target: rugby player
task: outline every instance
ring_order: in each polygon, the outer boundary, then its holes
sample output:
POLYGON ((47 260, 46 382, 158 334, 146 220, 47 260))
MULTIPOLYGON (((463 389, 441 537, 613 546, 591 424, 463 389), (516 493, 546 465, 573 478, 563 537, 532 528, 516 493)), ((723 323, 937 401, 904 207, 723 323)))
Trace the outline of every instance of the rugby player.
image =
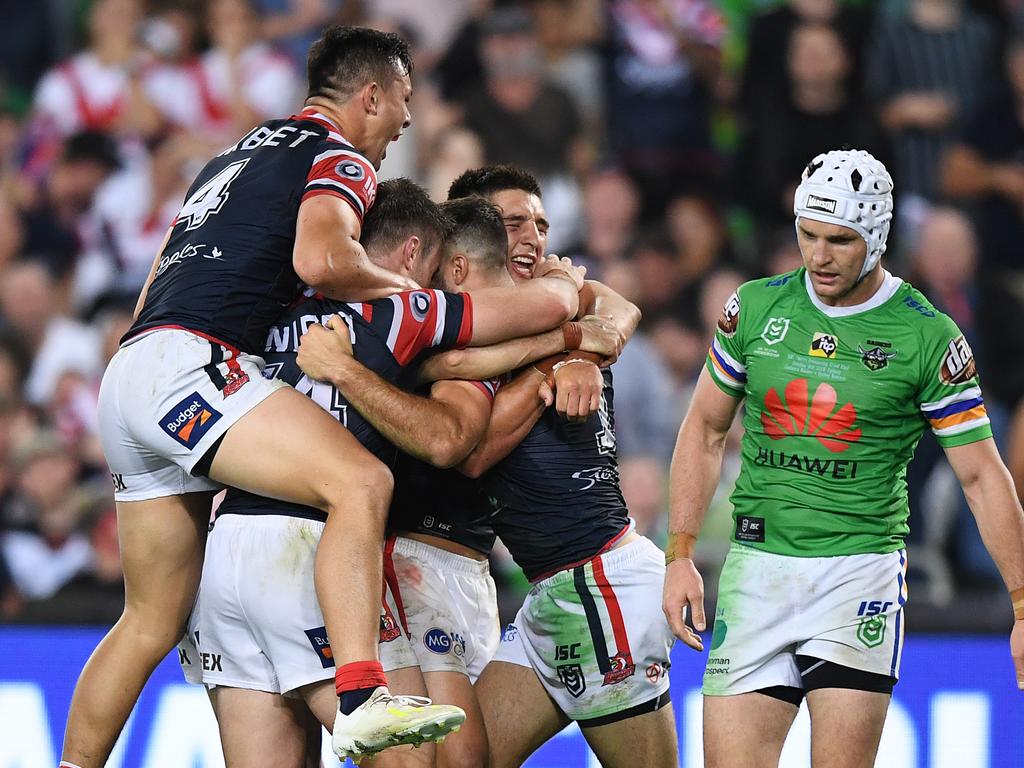
POLYGON ((741 470, 733 496, 735 531, 721 578, 710 652, 704 678, 704 750, 706 766, 777 766, 787 732, 805 695, 810 713, 812 765, 835 767, 873 766, 901 657, 906 593, 907 464, 924 429, 932 428, 964 490, 987 546, 1011 592, 1015 618, 1010 643, 1019 687, 1024 688, 1024 523, 1014 488, 993 441, 971 350, 955 324, 914 288, 881 267, 893 210, 892 181, 884 166, 865 151, 843 150, 817 155, 804 171, 794 199, 796 233, 804 264, 795 272, 745 283, 727 302, 680 433, 672 465, 670 537, 663 609, 678 638, 702 651, 701 639, 683 623, 688 608, 697 631, 705 629, 702 580, 690 556, 718 480, 726 435, 742 400, 746 398, 741 470))
MULTIPOLYGON (((517 384, 536 387, 544 375, 527 368, 497 394, 486 436, 460 467, 472 477, 482 477, 480 487, 490 505, 493 528, 534 585, 513 625, 506 628, 496 655, 475 684, 487 729, 491 766, 519 766, 541 745, 574 719, 604 766, 674 765, 677 759, 676 730, 668 693, 669 652, 674 639, 666 622, 651 620, 664 571, 663 554, 649 541, 634 532, 618 485, 611 375, 575 354, 559 360, 554 376, 580 371, 597 376, 596 394, 579 378, 566 387, 555 381, 556 399, 551 408, 535 393, 532 408, 506 407, 517 384)), ((509 166, 490 166, 464 174, 454 182, 448 196, 482 195, 500 207, 508 236, 510 274, 522 285, 528 285, 535 264, 543 257, 547 230, 540 188, 530 175, 509 166)), ((614 322, 623 339, 629 339, 640 316, 631 304, 631 312, 614 312, 614 322)), ((611 296, 605 287, 587 281, 598 307, 611 296)))
MULTIPOLYGON (((306 735, 293 706, 283 705, 278 693, 301 698, 327 727, 333 722, 333 697, 330 685, 331 648, 310 585, 314 558, 324 516, 317 510, 231 490, 220 508, 209 542, 199 599, 189 628, 202 662, 202 682, 216 686, 214 699, 228 764, 295 765, 306 735)), ((484 344, 557 326, 575 313, 583 270, 564 271, 562 261, 553 258, 539 268, 544 277, 524 290, 480 280, 474 295, 427 290, 408 291, 377 301, 347 304, 313 296, 288 310, 271 328, 266 345, 267 373, 291 383, 348 426, 358 440, 378 457, 392 464, 395 451, 391 430, 376 431, 331 384, 319 383, 338 374, 337 345, 346 341, 373 381, 394 382, 428 350, 472 343, 484 344), (334 333, 319 329, 318 322, 331 322, 334 333)), ((437 269, 439 236, 421 234, 443 218, 419 187, 403 180, 382 185, 381 201, 367 223, 366 247, 376 263, 427 284, 437 269)), ((485 426, 490 401, 468 383, 440 385, 428 401, 390 403, 410 420, 410 434, 402 436, 403 444, 441 464, 454 462, 472 448, 485 426), (450 429, 430 405, 469 398, 467 407, 451 411, 460 422, 450 429)), ((488 272, 501 275, 504 262, 504 232, 497 212, 481 199, 464 203, 453 235, 461 260, 497 264, 488 272)), ((416 665, 413 654, 392 651, 391 641, 402 641, 402 603, 389 600, 381 624, 381 646, 402 659, 391 664, 393 670, 416 665)), ((385 741, 358 744, 360 753, 373 753, 391 744, 385 741)), ((407 762, 423 756, 418 753, 401 758, 407 762)))
POLYGON ((115 487, 126 592, 125 612, 95 651, 79 679, 68 719, 62 763, 85 768, 103 765, 150 672, 179 639, 196 594, 212 492, 226 484, 320 508, 329 513, 317 560, 316 582, 327 627, 335 637, 336 683, 339 701, 335 743, 351 746, 373 732, 415 741, 451 719, 451 708, 414 707, 388 698, 385 676, 377 658, 377 592, 381 577, 380 547, 392 484, 390 472, 329 415, 277 379, 264 379, 259 354, 271 322, 296 294, 300 281, 339 299, 364 300, 411 288, 413 283, 371 263, 358 242, 363 214, 374 204, 377 169, 389 145, 410 122, 411 62, 406 44, 396 36, 366 29, 333 27, 312 47, 308 61, 309 91, 305 109, 298 115, 261 124, 215 158, 200 172, 166 238, 139 299, 136 321, 107 369, 98 399, 101 437, 115 487))

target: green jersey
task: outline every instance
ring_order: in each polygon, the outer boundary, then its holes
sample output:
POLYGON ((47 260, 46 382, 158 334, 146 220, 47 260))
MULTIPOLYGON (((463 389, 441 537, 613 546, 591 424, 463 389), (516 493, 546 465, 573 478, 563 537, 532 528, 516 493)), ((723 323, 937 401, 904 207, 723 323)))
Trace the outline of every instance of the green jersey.
POLYGON ((713 380, 728 395, 747 398, 743 420, 742 467, 733 495, 734 541, 778 554, 801 556, 826 556, 891 552, 903 547, 908 528, 906 467, 925 428, 930 426, 942 447, 965 445, 992 436, 970 348, 951 318, 937 311, 913 286, 887 273, 883 285, 869 301, 854 307, 831 307, 820 303, 802 267, 790 274, 744 283, 726 304, 705 364, 713 380))

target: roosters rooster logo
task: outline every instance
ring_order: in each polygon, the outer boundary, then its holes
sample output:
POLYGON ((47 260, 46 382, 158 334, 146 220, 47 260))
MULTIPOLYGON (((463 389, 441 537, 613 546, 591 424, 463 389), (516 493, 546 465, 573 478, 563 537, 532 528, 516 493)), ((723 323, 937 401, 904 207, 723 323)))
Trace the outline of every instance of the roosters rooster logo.
POLYGON ((827 383, 820 383, 814 393, 813 398, 809 398, 808 379, 800 378, 787 383, 784 392, 784 402, 774 387, 769 389, 765 398, 765 409, 761 414, 761 423, 767 435, 775 441, 789 436, 808 435, 816 437, 819 442, 832 453, 842 453, 861 438, 861 430, 855 427, 856 411, 852 403, 846 403, 836 410, 837 400, 836 390, 827 383))

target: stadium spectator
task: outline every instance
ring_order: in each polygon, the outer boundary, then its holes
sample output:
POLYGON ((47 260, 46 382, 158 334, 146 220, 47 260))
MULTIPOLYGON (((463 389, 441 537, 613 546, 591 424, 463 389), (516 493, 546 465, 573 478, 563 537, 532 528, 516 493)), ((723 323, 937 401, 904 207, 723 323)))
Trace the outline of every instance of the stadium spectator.
POLYGON ((45 264, 54 276, 62 278, 74 269, 76 259, 89 235, 89 214, 97 194, 103 184, 120 166, 117 149, 111 138, 105 133, 88 131, 72 135, 63 144, 63 151, 47 176, 34 188, 24 187, 28 194, 21 211, 21 224, 23 235, 22 252, 45 264))
POLYGON ((50 71, 42 78, 35 95, 34 110, 39 130, 44 134, 69 135, 79 131, 110 131, 125 139, 151 136, 161 128, 160 115, 146 97, 143 78, 144 57, 137 34, 142 18, 142 0, 96 0, 89 12, 89 47, 50 71))
POLYGON ((330 23, 347 23, 351 20, 346 18, 358 10, 360 3, 348 0, 284 0, 254 0, 254 7, 260 13, 259 35, 286 53, 297 68, 303 67, 311 44, 318 38, 322 29, 330 23))
POLYGON ((735 179, 737 197, 748 202, 756 217, 762 239, 791 220, 795 170, 801 169, 809 159, 833 146, 844 144, 866 148, 877 156, 885 149, 883 137, 870 108, 850 85, 851 56, 836 28, 821 22, 804 22, 792 28, 788 36, 789 44, 785 59, 786 76, 777 98, 757 98, 748 107, 747 122, 735 179))
POLYGON ((936 200, 940 192, 938 166, 942 151, 956 134, 957 128, 983 98, 996 72, 992 56, 993 32, 987 21, 956 0, 910 0, 905 15, 893 17, 880 16, 865 60, 868 94, 876 103, 882 125, 890 135, 894 160, 893 177, 901 191, 901 204, 913 219, 913 199, 936 200))
POLYGON ((763 113, 765 104, 785 102, 791 92, 789 55, 794 31, 805 24, 831 26, 839 37, 846 52, 842 86, 845 91, 856 94, 862 86, 862 59, 870 28, 870 14, 867 8, 838 0, 789 0, 787 2, 758 14, 751 20, 747 40, 747 50, 742 71, 738 101, 740 110, 751 126, 757 125, 754 115, 763 113))
POLYGON ((684 186, 691 188, 713 180, 719 164, 711 145, 710 124, 713 94, 720 72, 720 48, 725 30, 723 18, 709 0, 613 0, 608 4, 609 20, 606 50, 608 140, 617 159, 638 180, 644 193, 645 209, 658 210, 670 196, 684 186))
POLYGON ((616 261, 624 258, 636 232, 640 210, 640 192, 629 176, 616 167, 610 167, 596 170, 589 174, 584 181, 582 198, 585 223, 582 242, 574 246, 574 259, 579 258, 587 265, 590 277, 600 280, 604 269, 616 261))

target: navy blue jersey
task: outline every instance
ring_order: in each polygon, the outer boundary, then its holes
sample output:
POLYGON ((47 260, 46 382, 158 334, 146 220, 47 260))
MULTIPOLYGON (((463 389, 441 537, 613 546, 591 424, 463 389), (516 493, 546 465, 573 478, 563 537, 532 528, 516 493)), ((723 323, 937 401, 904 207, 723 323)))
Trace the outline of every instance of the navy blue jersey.
POLYGON ((265 122, 209 162, 195 179, 175 220, 140 315, 124 338, 152 328, 168 326, 198 331, 228 346, 250 353, 259 353, 270 325, 299 294, 300 286, 292 262, 297 216, 301 201, 323 193, 341 198, 351 205, 361 220, 375 199, 377 180, 373 166, 338 134, 335 126, 314 110, 308 109, 295 117, 265 122))
MULTIPOLYGON (((455 294, 434 290, 415 290, 364 303, 345 303, 323 298, 308 298, 298 303, 281 316, 268 331, 262 353, 267 362, 264 375, 283 380, 311 398, 348 428, 361 444, 389 466, 394 466, 397 450, 349 404, 342 394, 330 384, 314 381, 305 375, 295 361, 300 338, 311 325, 324 323, 333 314, 340 314, 350 326, 350 338, 355 359, 390 383, 397 383, 405 370, 427 350, 444 350, 464 346, 472 336, 472 304, 468 294, 455 294)), ((217 513, 281 514, 320 520, 327 518, 320 510, 270 499, 231 488, 217 513)))
POLYGON ((496 532, 528 579, 534 581, 591 558, 626 530, 629 524, 628 511, 619 487, 614 420, 612 378, 610 371, 605 368, 602 407, 585 422, 576 424, 564 420, 553 407, 546 409, 538 422, 519 446, 484 476, 484 489, 495 512, 491 521, 496 532))
MULTIPOLYGON (((479 482, 468 478, 455 469, 440 469, 401 453, 395 471, 395 489, 390 512, 389 529, 394 533, 413 532, 434 536, 460 544, 488 556, 495 542, 495 532, 490 520, 493 512, 486 496, 482 491, 479 482)), ((484 382, 471 382, 492 401, 501 384, 497 379, 484 382)))

